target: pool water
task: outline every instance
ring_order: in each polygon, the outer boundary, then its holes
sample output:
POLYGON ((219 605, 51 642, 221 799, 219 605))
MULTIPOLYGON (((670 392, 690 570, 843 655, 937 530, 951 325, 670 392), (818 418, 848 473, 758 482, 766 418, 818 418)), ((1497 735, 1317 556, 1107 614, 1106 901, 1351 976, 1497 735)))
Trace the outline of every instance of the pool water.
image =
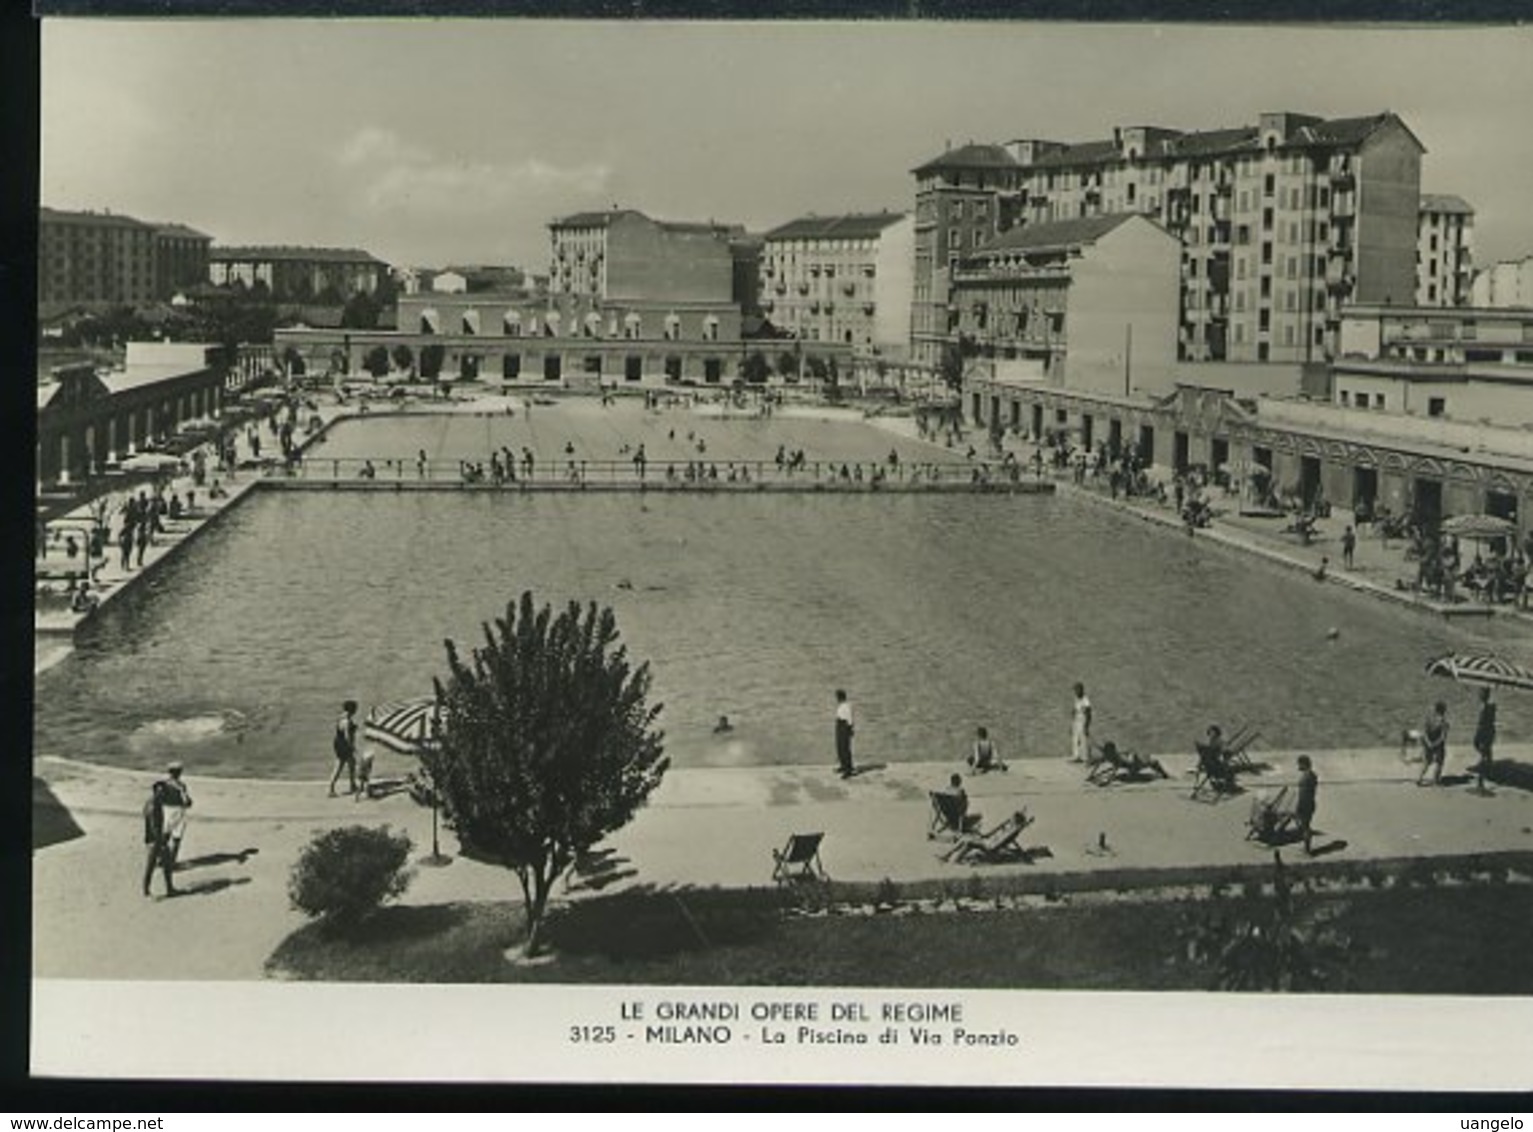
MULTIPOLYGON (((961 757, 978 725, 988 725, 1004 759, 1066 754, 1073 681, 1084 680, 1096 708, 1095 737, 1151 752, 1187 751, 1209 722, 1258 724, 1266 744, 1290 749, 1390 745, 1441 695, 1465 729, 1473 691, 1424 675, 1423 661, 1439 650, 1490 645, 1515 658, 1526 637, 1496 621, 1462 627, 1311 580, 1067 496, 294 493, 258 491, 180 556, 88 625, 71 656, 37 678, 36 751, 145 768, 179 756, 194 773, 318 778, 330 772, 329 732, 343 698, 369 704, 425 692, 446 669, 443 639, 477 644, 481 625, 527 588, 541 601, 609 603, 631 655, 650 661, 669 753, 677 765, 832 764, 833 689, 846 687, 856 710, 859 761, 906 761, 961 757), (719 737, 711 729, 722 713, 736 728, 719 737)), ((1533 736, 1526 714, 1506 703, 1501 726, 1507 740, 1533 736)))

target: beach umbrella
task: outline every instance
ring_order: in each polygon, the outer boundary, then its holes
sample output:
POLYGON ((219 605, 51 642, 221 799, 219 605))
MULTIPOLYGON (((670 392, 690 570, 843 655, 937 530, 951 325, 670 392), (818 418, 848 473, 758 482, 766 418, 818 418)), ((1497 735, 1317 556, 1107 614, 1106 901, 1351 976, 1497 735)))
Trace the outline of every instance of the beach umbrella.
MULTIPOLYGON (((375 706, 369 712, 363 727, 364 735, 403 753, 416 753, 436 745, 438 732, 438 707, 434 696, 398 700, 375 706)), ((428 776, 428 790, 432 812, 432 854, 421 863, 441 866, 452 860, 440 852, 438 834, 438 795, 428 776)))
POLYGON ((1448 653, 1429 661, 1426 667, 1427 674, 1448 677, 1460 682, 1518 688, 1533 689, 1533 670, 1489 653, 1448 653))
POLYGON ((401 753, 414 753, 435 743, 437 731, 437 704, 434 696, 398 700, 376 706, 369 711, 363 730, 365 735, 401 753))
POLYGON ((1514 536, 1516 532, 1516 526, 1513 522, 1496 516, 1480 514, 1466 514, 1444 519, 1440 528, 1442 533, 1464 539, 1486 541, 1514 536))

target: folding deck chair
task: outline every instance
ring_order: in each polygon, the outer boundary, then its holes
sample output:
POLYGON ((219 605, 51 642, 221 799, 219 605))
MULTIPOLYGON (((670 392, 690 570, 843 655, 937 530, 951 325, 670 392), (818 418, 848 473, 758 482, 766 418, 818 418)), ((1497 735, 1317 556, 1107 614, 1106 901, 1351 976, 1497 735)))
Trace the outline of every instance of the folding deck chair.
POLYGON ((931 813, 927 839, 946 838, 955 838, 974 832, 980 821, 979 815, 968 811, 966 797, 943 791, 930 791, 931 813))
POLYGON ((786 884, 802 881, 829 881, 819 858, 819 848, 824 836, 823 831, 805 834, 791 834, 783 850, 772 850, 774 864, 773 879, 779 884, 786 884))
POLYGON ((1242 725, 1225 744, 1224 761, 1234 774, 1243 771, 1254 771, 1258 769, 1250 754, 1250 748, 1260 736, 1260 731, 1250 725, 1242 725))
POLYGON ((1018 811, 987 833, 963 835, 948 852, 941 855, 941 860, 969 864, 992 864, 1029 859, 1029 853, 1017 843, 1020 835, 1034 820, 1024 811, 1018 811))
POLYGON ((1297 828, 1297 818, 1288 802, 1288 786, 1283 786, 1274 794, 1253 799, 1247 822, 1247 840, 1256 840, 1265 845, 1279 845, 1285 842, 1289 833, 1297 828))
POLYGON ((1207 794, 1216 802, 1222 795, 1236 793, 1239 789, 1235 781, 1235 770, 1228 760, 1227 751, 1222 751, 1200 741, 1196 746, 1198 762, 1194 772, 1194 782, 1190 798, 1196 800, 1207 794))

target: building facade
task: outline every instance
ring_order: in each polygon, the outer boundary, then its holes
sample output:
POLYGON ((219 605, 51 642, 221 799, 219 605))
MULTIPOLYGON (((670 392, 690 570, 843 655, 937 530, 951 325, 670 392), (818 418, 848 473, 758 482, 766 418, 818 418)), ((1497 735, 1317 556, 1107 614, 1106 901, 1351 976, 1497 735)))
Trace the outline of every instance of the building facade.
POLYGON ((730 302, 733 298, 735 265, 730 242, 744 236, 743 227, 717 224, 656 221, 636 210, 619 209, 573 214, 550 223, 551 246, 550 293, 599 303, 635 299, 680 302, 730 302))
POLYGON ((996 376, 1086 391, 1134 393, 1163 392, 1173 387, 1177 345, 1180 245, 1176 237, 1138 213, 1119 213, 1080 219, 1032 223, 1013 228, 959 259, 950 273, 949 332, 958 336, 961 354, 978 360, 975 369, 996 376))
POLYGON ((915 223, 909 214, 882 212, 796 219, 765 233, 760 269, 761 308, 776 328, 808 342, 832 342, 898 357, 906 356, 909 344, 915 223))
POLYGON ((156 263, 156 228, 130 217, 106 213, 62 211, 44 207, 39 210, 38 255, 38 303, 70 302, 124 304, 149 303, 159 298, 156 263))
POLYGON ((253 246, 249 247, 212 247, 209 254, 209 281, 218 286, 265 287, 274 299, 281 302, 307 302, 330 294, 342 301, 356 294, 375 292, 388 267, 366 251, 355 249, 253 246))
POLYGON ((1115 128, 1112 138, 1076 144, 1026 138, 997 146, 968 146, 916 168, 918 229, 916 261, 917 310, 912 334, 931 351, 940 334, 944 278, 965 243, 1012 226, 1135 211, 1153 218, 1182 241, 1179 354, 1186 360, 1311 361, 1334 355, 1343 303, 1405 301, 1414 296, 1422 145, 1394 113, 1332 120, 1275 111, 1249 126, 1198 133, 1143 125, 1115 128))
POLYGON ((169 299, 192 287, 207 282, 211 237, 187 226, 176 224, 166 224, 156 227, 154 235, 156 282, 157 296, 162 299, 169 299))
POLYGON ((1518 260, 1502 261, 1477 273, 1471 286, 1471 305, 1478 308, 1533 308, 1533 255, 1518 260))
POLYGON ((100 472, 148 442, 171 436, 184 421, 217 415, 222 408, 229 362, 220 348, 198 343, 129 343, 124 369, 102 373, 88 363, 59 368, 49 382, 39 385, 37 401, 36 475, 39 485, 66 483, 100 472))
POLYGON ((1449 195, 1425 194, 1421 198, 1418 227, 1416 306, 1446 307, 1471 305, 1471 285, 1474 279, 1473 246, 1474 209, 1460 197, 1449 195))

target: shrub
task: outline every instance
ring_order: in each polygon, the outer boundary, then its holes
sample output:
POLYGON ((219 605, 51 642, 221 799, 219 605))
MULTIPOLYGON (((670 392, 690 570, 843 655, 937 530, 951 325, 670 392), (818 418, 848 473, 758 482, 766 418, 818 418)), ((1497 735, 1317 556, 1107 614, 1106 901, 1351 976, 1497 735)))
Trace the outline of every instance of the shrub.
POLYGON ((320 918, 326 923, 341 926, 356 925, 385 901, 403 894, 415 873, 405 868, 413 843, 405 833, 393 833, 389 827, 348 826, 331 830, 316 836, 299 857, 290 876, 289 893, 292 906, 312 918, 320 918))

